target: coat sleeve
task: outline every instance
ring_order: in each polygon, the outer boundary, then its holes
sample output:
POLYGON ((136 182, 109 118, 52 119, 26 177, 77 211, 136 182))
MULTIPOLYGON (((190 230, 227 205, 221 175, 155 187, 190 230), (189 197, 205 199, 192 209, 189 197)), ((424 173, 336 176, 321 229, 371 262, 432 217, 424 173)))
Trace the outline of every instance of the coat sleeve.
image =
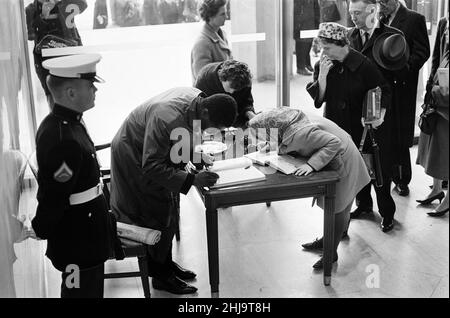
POLYGON ((444 31, 446 20, 441 20, 437 29, 437 31, 434 48, 433 50, 432 61, 432 65, 428 82, 430 85, 433 81, 435 75, 440 64, 441 46, 441 40, 443 35, 442 32, 444 31))
POLYGON ((185 183, 188 177, 188 173, 183 170, 178 169, 170 160, 170 153, 172 143, 170 139, 170 132, 166 123, 157 116, 149 120, 148 120, 145 133, 142 162, 144 174, 144 181, 149 182, 154 182, 169 190, 176 193, 185 192, 186 187, 185 183))
POLYGON ((307 83, 306 89, 307 91, 313 99, 314 101, 314 106, 317 108, 321 108, 323 103, 325 100, 325 98, 322 100, 319 99, 319 84, 318 80, 320 67, 320 65, 318 61, 315 65, 314 70, 313 81, 308 84, 307 83))
POLYGON ((233 96, 235 99, 238 105, 238 112, 240 116, 242 116, 246 114, 246 112, 250 111, 255 112, 253 104, 254 102, 252 94, 252 89, 251 87, 247 87, 233 94, 233 96))
POLYGON ((426 25, 425 17, 421 15, 417 17, 417 18, 414 24, 414 31, 412 44, 410 48, 411 55, 408 63, 409 68, 411 72, 419 72, 422 67, 426 62, 430 56, 430 45, 428 37, 428 33, 426 25))
POLYGON ((65 212, 70 206, 69 196, 74 193, 74 188, 77 182, 82 165, 82 151, 78 143, 74 141, 66 141, 41 154, 38 153, 38 162, 39 170, 38 175, 39 185, 39 189, 37 197, 38 201, 38 205, 36 215, 32 221, 33 228, 37 236, 42 239, 47 239, 51 237, 53 232, 60 224, 65 212), (70 178, 58 178, 58 172, 63 173, 61 168, 65 168, 70 178))
POLYGON ((205 66, 213 62, 212 53, 210 49, 208 47, 203 41, 198 41, 194 46, 192 52, 192 69, 194 80, 196 79, 199 74, 200 70, 205 66))
POLYGON ((332 161, 336 156, 339 150, 341 143, 339 138, 312 125, 312 129, 305 128, 298 132, 295 138, 296 146, 299 150, 299 154, 310 157, 307 163, 316 171, 319 171, 332 161))

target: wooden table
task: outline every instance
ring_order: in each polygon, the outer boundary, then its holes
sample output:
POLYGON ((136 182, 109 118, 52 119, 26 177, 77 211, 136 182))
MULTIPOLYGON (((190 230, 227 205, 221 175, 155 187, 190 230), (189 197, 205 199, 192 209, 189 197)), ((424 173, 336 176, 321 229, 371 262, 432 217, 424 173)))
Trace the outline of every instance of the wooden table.
POLYGON ((324 283, 327 287, 331 282, 331 278, 334 232, 334 210, 335 188, 336 184, 339 180, 337 172, 332 171, 321 171, 313 174, 307 177, 299 177, 277 173, 266 175, 266 180, 237 186, 210 190, 198 189, 206 208, 206 218, 208 253, 210 283, 212 296, 218 298, 219 288, 219 255, 218 232, 218 208, 287 200, 311 197, 325 197, 324 216, 324 283))

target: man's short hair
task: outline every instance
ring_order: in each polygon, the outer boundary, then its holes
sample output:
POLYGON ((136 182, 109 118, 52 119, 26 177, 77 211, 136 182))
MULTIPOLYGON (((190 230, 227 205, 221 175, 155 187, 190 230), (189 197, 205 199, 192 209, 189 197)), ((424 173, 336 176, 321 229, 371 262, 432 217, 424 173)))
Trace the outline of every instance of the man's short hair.
POLYGON ((201 105, 203 108, 208 110, 209 119, 214 126, 218 128, 221 127, 231 127, 235 121, 237 114, 237 104, 234 98, 229 95, 225 94, 216 94, 202 99, 201 105))
POLYGON ((225 6, 227 4, 227 0, 201 0, 203 1, 199 4, 198 11, 200 16, 204 21, 208 23, 209 22, 211 17, 214 17, 218 13, 220 8, 225 6))
POLYGON ((226 60, 221 66, 218 72, 219 79, 223 82, 230 81, 230 87, 238 91, 243 89, 252 85, 252 76, 247 64, 233 60, 226 60))
POLYGON ((66 78, 50 75, 48 75, 46 81, 48 88, 51 93, 53 97, 58 96, 60 96, 63 92, 62 90, 69 84, 75 80, 70 78, 66 78))

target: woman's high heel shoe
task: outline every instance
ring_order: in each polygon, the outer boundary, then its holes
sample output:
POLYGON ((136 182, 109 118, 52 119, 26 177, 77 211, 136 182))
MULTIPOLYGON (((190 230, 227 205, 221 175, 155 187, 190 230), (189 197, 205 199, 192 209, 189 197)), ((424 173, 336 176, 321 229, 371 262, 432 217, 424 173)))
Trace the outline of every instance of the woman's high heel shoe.
POLYGON ((441 217, 445 215, 445 214, 449 212, 449 208, 446 209, 442 211, 436 211, 428 213, 426 213, 430 216, 435 217, 441 217))
POLYGON ((429 198, 424 200, 416 200, 419 204, 424 205, 428 205, 432 203, 433 201, 437 200, 441 203, 445 196, 445 193, 443 192, 441 192, 429 198))

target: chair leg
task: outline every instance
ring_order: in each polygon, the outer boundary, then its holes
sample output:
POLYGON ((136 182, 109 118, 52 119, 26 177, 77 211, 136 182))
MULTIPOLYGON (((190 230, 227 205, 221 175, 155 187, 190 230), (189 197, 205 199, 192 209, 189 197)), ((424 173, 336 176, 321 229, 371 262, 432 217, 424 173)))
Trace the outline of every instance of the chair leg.
POLYGON ((176 219, 176 226, 175 237, 177 242, 180 242, 180 209, 178 206, 178 209, 176 219))
POLYGON ((141 274, 141 279, 145 298, 151 298, 150 288, 149 281, 148 265, 148 261, 146 256, 142 256, 144 257, 138 257, 138 260, 139 270, 141 274))

